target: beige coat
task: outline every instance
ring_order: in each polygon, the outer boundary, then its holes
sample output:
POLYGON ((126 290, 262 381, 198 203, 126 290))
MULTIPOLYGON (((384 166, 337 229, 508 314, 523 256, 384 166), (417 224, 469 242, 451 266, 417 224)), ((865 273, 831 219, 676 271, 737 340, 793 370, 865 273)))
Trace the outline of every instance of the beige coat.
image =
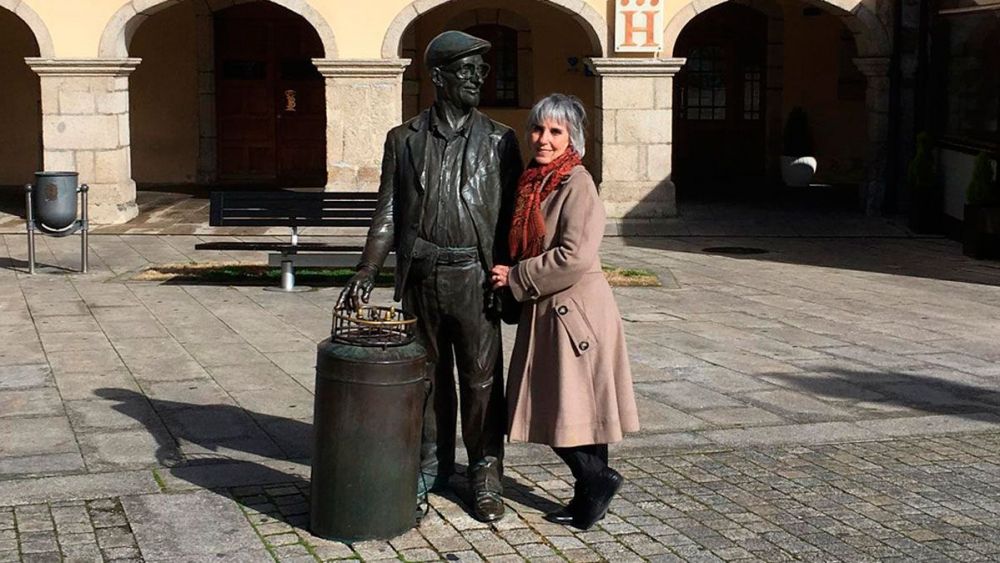
POLYGON ((592 178, 583 166, 576 166, 563 184, 542 202, 546 228, 545 252, 536 257, 524 260, 510 270, 509 283, 515 298, 524 303, 511 360, 507 386, 509 439, 562 447, 619 442, 625 433, 637 431, 639 426, 621 317, 610 288, 602 272, 598 251, 604 232, 605 212, 592 178))

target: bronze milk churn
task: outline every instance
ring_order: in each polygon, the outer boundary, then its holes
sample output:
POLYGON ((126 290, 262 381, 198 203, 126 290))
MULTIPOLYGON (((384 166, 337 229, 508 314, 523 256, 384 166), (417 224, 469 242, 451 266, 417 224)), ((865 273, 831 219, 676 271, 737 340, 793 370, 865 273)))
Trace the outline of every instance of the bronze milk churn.
POLYGON ((424 387, 425 351, 414 339, 414 318, 395 308, 367 306, 357 311, 335 310, 332 336, 318 344, 314 415, 314 453, 312 462, 310 528, 315 536, 344 541, 392 538, 415 526, 415 516, 424 387))

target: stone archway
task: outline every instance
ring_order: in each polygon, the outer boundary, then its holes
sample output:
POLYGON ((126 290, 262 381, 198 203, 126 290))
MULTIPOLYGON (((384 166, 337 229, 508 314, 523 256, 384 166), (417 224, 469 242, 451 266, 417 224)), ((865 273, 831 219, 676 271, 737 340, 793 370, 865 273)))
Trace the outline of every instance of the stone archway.
MULTIPOLYGON (((570 0, 538 0, 543 3, 548 4, 572 16, 586 33, 591 44, 592 51, 603 57, 608 54, 608 25, 604 18, 588 4, 570 0)), ((392 59, 400 56, 403 48, 403 36, 408 27, 423 14, 438 7, 458 0, 416 0, 407 5, 393 20, 389 26, 382 44, 381 54, 384 59, 392 59)))
POLYGON ((30 8, 17 1, 0 0, 0 78, 4 85, 4 103, 0 110, 0 122, 4 123, 0 131, 0 168, 0 196, 24 199, 20 187, 31 180, 33 172, 42 168, 42 120, 39 108, 41 93, 39 78, 24 63, 40 55, 52 57, 52 45, 46 28, 30 8), (18 187, 8 190, 8 185, 18 187))
MULTIPOLYGON (((867 79, 865 98, 869 147, 866 159, 866 179, 862 185, 861 204, 867 214, 874 215, 880 213, 885 196, 888 167, 887 149, 888 145, 889 63, 892 47, 887 30, 887 26, 872 9, 861 0, 811 0, 804 3, 822 9, 838 17, 854 37, 858 56, 854 61, 855 65, 867 79)), ((695 0, 677 12, 667 24, 664 32, 665 52, 674 55, 678 39, 683 29, 694 19, 711 8, 732 0, 695 0)), ((682 63, 684 59, 673 59, 682 63)))
POLYGON ((289 186, 324 186, 325 164, 321 157, 325 143, 325 124, 321 124, 317 112, 323 108, 323 83, 312 74, 295 83, 293 92, 303 95, 295 114, 276 113, 276 121, 262 130, 259 125, 269 112, 264 111, 264 90, 273 90, 283 80, 275 49, 280 42, 283 58, 293 58, 300 64, 311 58, 323 58, 322 41, 310 22, 277 3, 254 0, 228 0, 224 3, 195 0, 174 3, 145 19, 130 39, 129 54, 144 61, 129 78, 132 177, 139 186, 208 186, 223 183, 272 183, 289 186), (275 70, 261 74, 251 87, 243 80, 221 80, 215 67, 224 68, 228 59, 268 59, 264 66, 275 70), (246 125, 248 118, 255 123, 252 141, 235 123, 246 125), (308 131, 305 142, 300 134, 286 139, 290 130, 308 131), (295 176, 292 171, 309 168, 308 178, 295 176), (243 90, 249 88, 234 100, 231 89, 243 90), (252 116, 244 113, 251 105, 257 113, 252 116), (236 17, 239 23, 227 22, 227 15, 236 17), (302 165, 304 160, 308 166, 289 166, 290 160, 302 165), (244 107, 243 99, 258 100, 244 107))
MULTIPOLYGON (((883 23, 879 21, 877 15, 861 2, 852 2, 848 0, 820 0, 813 3, 839 16, 847 27, 855 34, 859 55, 864 58, 877 57, 888 57, 891 53, 891 43, 883 23)), ((665 52, 673 56, 677 41, 683 28, 700 14, 729 0, 698 0, 688 4, 674 15, 666 26, 664 34, 665 52)))
MULTIPOLYGON (((128 45, 134 33, 147 18, 159 11, 182 2, 199 0, 130 0, 112 16, 105 28, 100 41, 99 56, 103 58, 128 57, 128 45)), ((337 58, 337 44, 332 28, 326 20, 305 0, 263 0, 279 5, 304 18, 315 29, 323 44, 326 59, 337 58)), ((222 6, 220 2, 213 2, 209 12, 250 0, 226 0, 222 6)))
POLYGON ((26 24, 33 34, 38 47, 39 57, 45 59, 54 57, 55 53, 51 36, 45 24, 35 11, 34 11, 22 0, 0 0, 0 7, 14 13, 18 17, 26 24))

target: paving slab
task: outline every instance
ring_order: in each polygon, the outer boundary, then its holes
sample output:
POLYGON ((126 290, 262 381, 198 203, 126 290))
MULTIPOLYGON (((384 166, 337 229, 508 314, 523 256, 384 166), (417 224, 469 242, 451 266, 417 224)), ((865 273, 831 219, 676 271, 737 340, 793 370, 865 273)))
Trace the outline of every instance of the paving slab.
POLYGON ((210 492, 197 492, 183 495, 141 495, 122 498, 122 505, 128 517, 144 560, 148 562, 189 561, 203 561, 207 559, 229 559, 250 562, 272 563, 273 560, 236 504, 232 501, 210 492))
POLYGON ((64 413, 62 402, 57 390, 53 387, 37 387, 39 388, 5 390, 0 388, 0 417, 37 416, 58 416, 64 413))
POLYGON ((0 457, 19 457, 57 453, 70 453, 77 452, 77 446, 74 434, 66 416, 44 416, 27 418, 22 417, 0 418, 0 457))
POLYGON ((16 479, 0 481, 0 497, 6 505, 18 505, 58 501, 85 500, 131 494, 154 493, 160 490, 151 471, 125 471, 121 472, 98 473, 81 475, 43 477, 32 479, 16 479))

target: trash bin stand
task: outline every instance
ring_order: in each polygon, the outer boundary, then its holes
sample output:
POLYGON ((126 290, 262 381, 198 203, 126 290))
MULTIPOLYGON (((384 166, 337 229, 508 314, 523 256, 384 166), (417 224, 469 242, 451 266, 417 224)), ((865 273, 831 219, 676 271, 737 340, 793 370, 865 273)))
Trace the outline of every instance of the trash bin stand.
MULTIPOLYGON (((89 268, 89 245, 88 238, 89 230, 88 207, 88 196, 89 188, 88 184, 82 184, 76 191, 79 196, 82 206, 81 219, 77 221, 77 227, 81 232, 81 273, 87 273, 89 268)), ((26 201, 26 222, 28 245, 28 274, 34 274, 36 258, 35 249, 35 221, 33 205, 33 196, 34 186, 26 183, 25 187, 26 201)))

